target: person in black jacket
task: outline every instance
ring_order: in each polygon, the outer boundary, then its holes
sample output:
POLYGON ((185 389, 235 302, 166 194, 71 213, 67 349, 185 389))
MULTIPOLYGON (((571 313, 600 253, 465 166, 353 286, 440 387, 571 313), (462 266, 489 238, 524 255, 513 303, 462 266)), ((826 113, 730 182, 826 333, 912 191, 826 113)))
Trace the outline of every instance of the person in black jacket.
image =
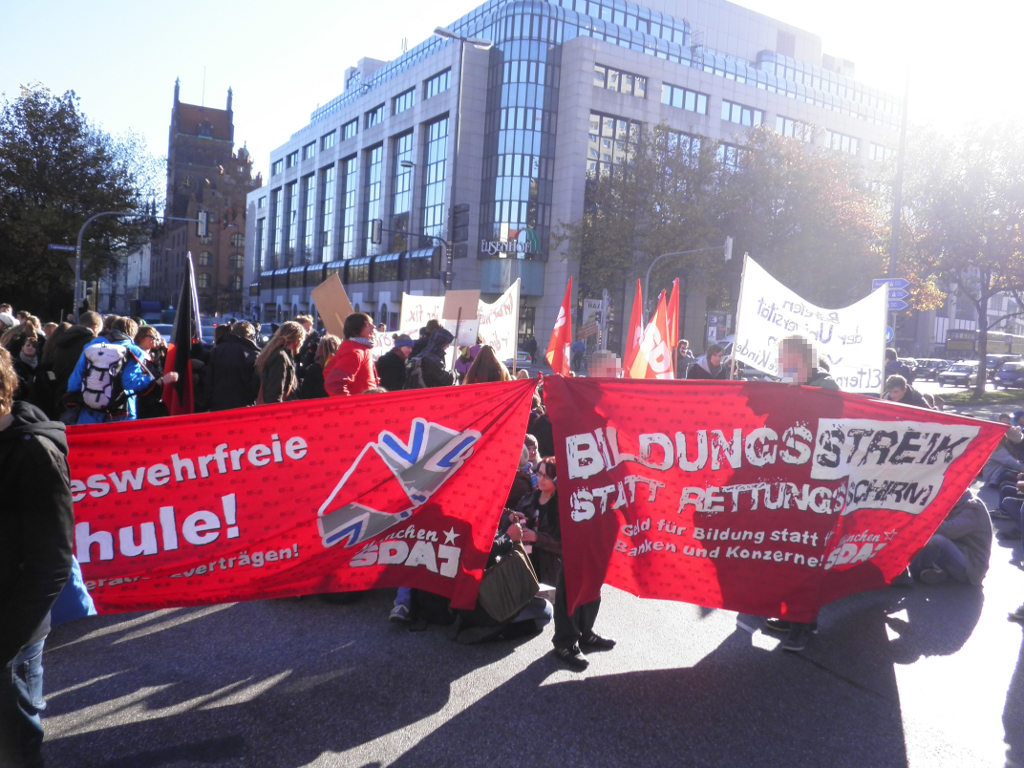
POLYGON ((399 391, 405 388, 407 375, 406 366, 406 361, 411 354, 414 345, 412 339, 407 335, 400 335, 395 338, 393 348, 378 359, 376 363, 376 368, 380 386, 389 391, 399 391))
POLYGON ((0 493, 5 501, 0 506, 0 659, 4 671, 0 683, 0 766, 42 766, 41 747, 43 735, 39 712, 43 708, 41 660, 45 639, 50 627, 49 613, 71 572, 73 515, 64 424, 49 421, 41 410, 27 403, 12 401, 17 381, 9 353, 0 348, 0 493))
POLYGON ((260 380, 256 370, 256 360, 260 352, 255 342, 255 328, 247 321, 239 321, 232 325, 230 334, 214 347, 206 373, 205 381, 208 405, 211 411, 219 411, 250 406, 254 404, 259 393, 260 380))
POLYGON ((900 375, 892 375, 886 379, 884 388, 885 392, 883 399, 927 409, 931 409, 921 394, 909 384, 906 378, 900 375))
POLYGON ((103 319, 97 312, 87 311, 80 316, 78 324, 68 329, 54 341, 56 348, 52 354, 50 369, 54 375, 54 388, 55 404, 58 414, 62 409, 60 403, 67 391, 68 380, 75 369, 85 347, 95 339, 103 329, 103 319))
POLYGON ((706 353, 691 364, 687 372, 687 379, 720 380, 728 379, 729 372, 727 367, 721 363, 724 352, 723 347, 713 344, 707 348, 706 353))
POLYGON ((307 368, 298 390, 298 399, 310 399, 327 398, 329 394, 325 388, 323 371, 325 367, 338 351, 341 341, 338 337, 331 334, 324 334, 320 340, 316 349, 313 361, 307 368))

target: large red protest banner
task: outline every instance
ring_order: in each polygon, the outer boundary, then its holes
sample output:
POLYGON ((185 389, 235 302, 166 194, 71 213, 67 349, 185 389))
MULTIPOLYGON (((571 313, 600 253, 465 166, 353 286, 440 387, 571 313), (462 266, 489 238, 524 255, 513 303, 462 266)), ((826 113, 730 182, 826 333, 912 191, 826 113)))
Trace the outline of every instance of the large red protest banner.
POLYGON ((569 608, 598 598, 602 581, 643 597, 677 600, 753 614, 810 621, 822 605, 851 593, 884 586, 908 564, 975 477, 1005 431, 1001 425, 825 390, 760 382, 675 382, 547 377, 544 394, 555 437, 564 564, 569 608))
POLYGON ((524 381, 277 404, 218 413, 68 429, 75 517, 75 554, 100 612, 127 611, 380 587, 412 586, 450 597, 454 607, 472 608, 502 507, 516 469, 535 382, 524 381))

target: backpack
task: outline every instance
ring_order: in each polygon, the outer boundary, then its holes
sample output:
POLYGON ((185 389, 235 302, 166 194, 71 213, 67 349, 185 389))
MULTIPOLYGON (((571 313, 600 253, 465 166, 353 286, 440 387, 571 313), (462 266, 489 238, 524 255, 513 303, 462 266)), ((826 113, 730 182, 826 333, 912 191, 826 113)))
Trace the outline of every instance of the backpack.
POLYGON ((424 380, 422 366, 422 357, 418 356, 409 359, 406 365, 407 373, 404 389, 408 390, 426 388, 428 386, 424 380))
POLYGON ((128 396, 124 392, 122 375, 128 360, 128 350, 122 345, 99 342, 89 346, 84 350, 85 364, 82 375, 82 400, 85 407, 111 414, 121 414, 127 411, 128 396))

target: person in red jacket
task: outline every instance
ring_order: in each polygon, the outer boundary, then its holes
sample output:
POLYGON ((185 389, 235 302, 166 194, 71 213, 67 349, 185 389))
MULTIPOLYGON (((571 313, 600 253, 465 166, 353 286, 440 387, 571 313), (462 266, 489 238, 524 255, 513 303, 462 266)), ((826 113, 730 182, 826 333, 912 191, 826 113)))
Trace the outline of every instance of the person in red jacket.
POLYGON ((378 386, 378 376, 371 357, 371 351, 374 345, 375 326, 371 317, 364 313, 353 313, 346 318, 343 328, 345 339, 324 370, 324 387, 330 396, 358 395, 378 386))

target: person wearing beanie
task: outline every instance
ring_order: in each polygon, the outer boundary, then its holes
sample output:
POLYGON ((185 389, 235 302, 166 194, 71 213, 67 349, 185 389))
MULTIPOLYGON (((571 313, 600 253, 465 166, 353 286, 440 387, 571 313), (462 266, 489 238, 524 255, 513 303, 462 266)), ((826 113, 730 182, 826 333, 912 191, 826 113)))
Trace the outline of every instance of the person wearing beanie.
POLYGON ((379 379, 380 386, 389 391, 398 391, 404 389, 407 375, 406 366, 406 361, 412 353, 414 343, 409 335, 400 335, 395 338, 393 348, 379 358, 376 362, 376 369, 379 379))

